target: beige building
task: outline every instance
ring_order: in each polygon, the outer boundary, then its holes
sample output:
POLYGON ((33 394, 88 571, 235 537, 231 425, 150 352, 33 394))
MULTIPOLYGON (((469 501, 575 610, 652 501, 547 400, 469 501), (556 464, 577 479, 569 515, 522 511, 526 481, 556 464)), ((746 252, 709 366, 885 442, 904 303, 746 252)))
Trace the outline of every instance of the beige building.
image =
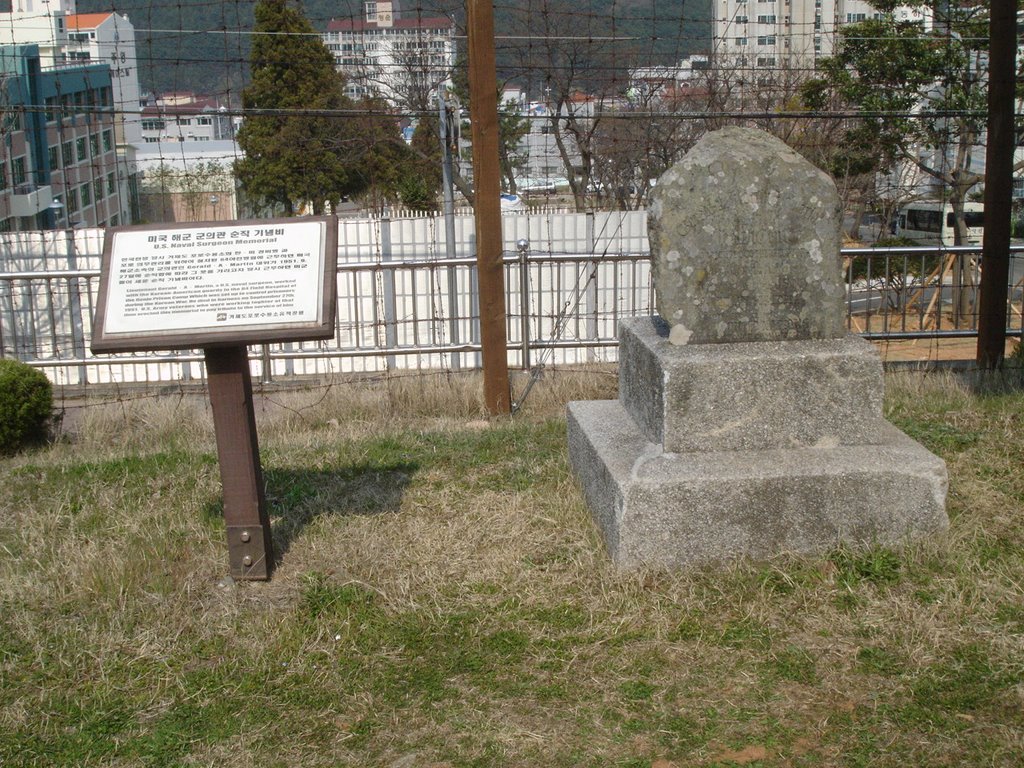
MULTIPOLYGON (((713 52, 716 66, 755 71, 788 70, 799 72, 813 71, 819 59, 832 55, 838 30, 845 24, 861 22, 880 14, 864 0, 714 0, 713 52)), ((919 21, 928 26, 931 22, 931 14, 919 8, 900 7, 895 11, 899 19, 919 21)))
POLYGON ((438 90, 451 84, 451 73, 455 63, 455 26, 451 19, 402 14, 391 0, 369 0, 364 7, 365 19, 331 19, 323 36, 324 42, 334 56, 337 69, 346 76, 348 95, 354 98, 377 96, 384 98, 393 106, 412 109, 425 108, 438 90))

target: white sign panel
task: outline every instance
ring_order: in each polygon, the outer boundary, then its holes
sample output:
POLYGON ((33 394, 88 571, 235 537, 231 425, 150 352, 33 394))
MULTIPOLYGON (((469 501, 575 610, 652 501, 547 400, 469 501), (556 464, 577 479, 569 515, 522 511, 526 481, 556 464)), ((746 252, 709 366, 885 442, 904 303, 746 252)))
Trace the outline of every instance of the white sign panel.
POLYGON ((284 226, 276 225, 168 231, 129 231, 116 233, 111 255, 105 326, 106 333, 150 333, 185 329, 212 330, 225 326, 250 326, 320 322, 322 309, 321 283, 324 269, 320 249, 322 223, 312 222, 284 226))
POLYGON ((162 341, 176 346, 235 339, 242 341, 318 338, 330 333, 333 321, 336 236, 333 218, 283 221, 234 222, 229 225, 201 224, 163 229, 145 228, 119 228, 108 233, 97 323, 101 338, 93 342, 93 349, 159 348, 162 341))

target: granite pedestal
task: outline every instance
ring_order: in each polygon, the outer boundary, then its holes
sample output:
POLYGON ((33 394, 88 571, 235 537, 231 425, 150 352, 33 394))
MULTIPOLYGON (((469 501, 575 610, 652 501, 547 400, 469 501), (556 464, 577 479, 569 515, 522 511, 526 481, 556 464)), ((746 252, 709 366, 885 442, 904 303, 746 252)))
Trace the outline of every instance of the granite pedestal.
POLYGON ((801 343, 784 356, 789 369, 777 379, 771 369, 764 378, 755 361, 770 355, 776 368, 782 365, 771 342, 674 347, 658 334, 656 318, 625 321, 620 333, 620 401, 571 402, 568 413, 569 458, 613 561, 621 567, 675 568, 745 556, 764 559, 784 552, 816 553, 839 545, 897 544, 947 527, 945 463, 884 420, 881 413, 881 365, 862 339, 801 343), (804 391, 800 397, 780 397, 780 391, 793 385, 804 391))

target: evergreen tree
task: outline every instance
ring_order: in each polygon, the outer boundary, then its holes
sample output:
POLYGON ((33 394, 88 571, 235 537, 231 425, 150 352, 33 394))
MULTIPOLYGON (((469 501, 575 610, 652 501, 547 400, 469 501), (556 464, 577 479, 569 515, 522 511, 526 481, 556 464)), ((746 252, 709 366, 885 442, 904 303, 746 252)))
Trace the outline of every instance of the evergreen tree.
POLYGON ((331 113, 352 107, 343 90, 343 80, 334 67, 333 58, 298 7, 285 0, 260 0, 255 7, 256 21, 251 60, 252 80, 242 93, 243 109, 255 111, 247 116, 236 138, 246 157, 235 164, 235 172, 248 196, 283 207, 289 216, 308 203, 315 215, 323 212, 327 203, 336 205, 342 197, 359 192, 364 185, 361 176, 348 162, 344 152, 345 134, 353 128, 352 121, 331 113))
POLYGON ((411 141, 412 155, 400 181, 399 190, 403 204, 412 209, 429 211, 437 210, 438 195, 443 181, 441 147, 440 143, 438 118, 431 113, 427 113, 422 117, 417 125, 411 141))
MULTIPOLYGON (((499 86, 498 97, 499 162, 504 189, 512 193, 517 192, 516 176, 523 172, 527 157, 519 149, 520 141, 531 132, 529 121, 523 117, 517 104, 502 101, 502 92, 499 86)), ((462 55, 456 62, 452 74, 453 86, 451 90, 464 108, 470 109, 470 95, 468 69, 468 59, 462 55)), ((469 135, 468 125, 463 128, 464 135, 469 135)))

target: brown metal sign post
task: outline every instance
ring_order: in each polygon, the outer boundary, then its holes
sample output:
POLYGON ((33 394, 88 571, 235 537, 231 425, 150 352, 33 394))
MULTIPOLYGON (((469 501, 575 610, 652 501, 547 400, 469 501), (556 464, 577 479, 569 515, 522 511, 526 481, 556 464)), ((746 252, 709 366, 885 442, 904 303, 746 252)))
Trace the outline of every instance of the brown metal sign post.
POLYGON ((92 346, 93 353, 203 348, 222 484, 231 576, 238 579, 265 580, 271 575, 275 562, 259 452, 251 376, 246 345, 330 338, 334 334, 336 306, 337 219, 333 217, 201 223, 164 227, 126 227, 109 229, 105 242, 92 346))
POLYGON ((223 507, 227 533, 230 571, 232 578, 260 580, 269 578, 274 566, 274 558, 269 515, 267 511, 257 436, 250 370, 246 346, 204 349, 210 402, 213 414, 223 494, 223 507))

